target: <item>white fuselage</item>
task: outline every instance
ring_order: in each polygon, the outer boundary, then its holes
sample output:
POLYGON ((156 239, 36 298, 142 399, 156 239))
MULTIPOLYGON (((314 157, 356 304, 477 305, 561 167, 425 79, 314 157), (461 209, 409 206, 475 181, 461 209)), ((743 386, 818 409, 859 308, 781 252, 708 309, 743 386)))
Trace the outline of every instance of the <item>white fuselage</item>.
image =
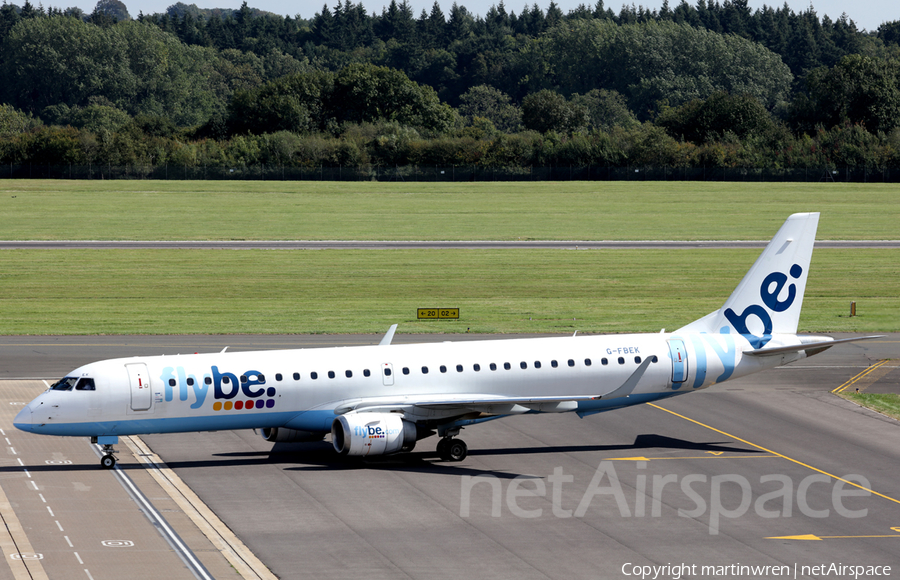
MULTIPOLYGON (((712 384, 803 358, 803 352, 763 358, 741 356, 741 352, 752 348, 743 335, 676 333, 563 337, 186 355, 113 359, 83 366, 67 376, 93 378, 94 390, 48 390, 26 406, 14 420, 18 428, 44 435, 101 436, 254 428, 283 428, 323 433, 330 431, 335 417, 363 399, 371 406, 381 400, 395 409, 409 403, 407 411, 414 420, 434 426, 453 421, 458 426, 516 413, 575 411, 582 415, 651 401, 704 388, 712 384), (502 399, 572 398, 571 404, 503 405, 502 399), (647 358, 654 358, 628 393, 615 393, 647 358), (482 396, 489 394, 497 404, 486 404, 482 396), (431 399, 442 401, 442 406, 428 407, 431 399)), ((797 341, 792 335, 782 342, 797 341)))

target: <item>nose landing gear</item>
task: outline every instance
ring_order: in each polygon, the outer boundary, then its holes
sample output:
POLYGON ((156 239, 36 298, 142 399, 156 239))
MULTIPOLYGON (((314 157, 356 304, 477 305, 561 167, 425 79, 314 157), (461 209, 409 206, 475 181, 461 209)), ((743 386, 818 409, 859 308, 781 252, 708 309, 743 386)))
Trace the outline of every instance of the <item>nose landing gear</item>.
POLYGON ((112 469, 116 463, 116 459, 114 454, 118 453, 118 450, 114 449, 114 445, 118 443, 118 436, 98 436, 96 437, 91 437, 91 444, 100 444, 102 447, 102 456, 100 462, 101 467, 105 469, 112 469))
POLYGON ((112 445, 103 445, 103 450, 104 454, 102 457, 100 462, 102 467, 105 469, 111 469, 115 466, 116 462, 116 458, 113 454, 118 452, 118 450, 115 450, 112 445))

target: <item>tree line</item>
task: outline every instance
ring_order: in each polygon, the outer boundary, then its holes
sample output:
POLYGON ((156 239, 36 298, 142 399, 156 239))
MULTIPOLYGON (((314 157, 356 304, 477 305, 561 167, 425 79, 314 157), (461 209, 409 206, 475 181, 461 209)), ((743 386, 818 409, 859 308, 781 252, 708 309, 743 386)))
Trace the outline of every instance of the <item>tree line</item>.
POLYGON ((4 4, 0 11, 0 164, 280 165, 467 165, 487 167, 545 165, 663 165, 686 167, 900 166, 900 21, 885 23, 875 32, 859 31, 850 18, 819 18, 811 8, 801 13, 767 7, 751 12, 745 0, 706 1, 652 11, 631 5, 614 14, 602 1, 564 13, 552 2, 545 11, 535 4, 517 14, 499 3, 481 17, 454 3, 446 17, 438 3, 415 18, 407 2, 392 1, 378 16, 347 0, 306 19, 264 13, 245 4, 238 10, 205 10, 178 2, 162 14, 130 16, 120 0, 100 0, 93 12, 4 4))

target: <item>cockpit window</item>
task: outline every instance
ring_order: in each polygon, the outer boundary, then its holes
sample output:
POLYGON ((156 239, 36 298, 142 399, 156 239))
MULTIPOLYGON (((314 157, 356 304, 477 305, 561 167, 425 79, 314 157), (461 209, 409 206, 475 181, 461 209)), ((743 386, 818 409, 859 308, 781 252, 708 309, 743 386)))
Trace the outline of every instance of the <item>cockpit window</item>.
POLYGON ((94 379, 91 378, 65 377, 54 384, 50 387, 52 390, 67 391, 74 389, 80 391, 92 391, 96 390, 94 379))
POLYGON ((75 390, 84 391, 95 391, 95 386, 94 379, 90 378, 81 378, 75 388, 75 390))
POLYGON ((63 391, 72 390, 78 380, 78 377, 66 377, 61 379, 50 387, 50 389, 63 391))

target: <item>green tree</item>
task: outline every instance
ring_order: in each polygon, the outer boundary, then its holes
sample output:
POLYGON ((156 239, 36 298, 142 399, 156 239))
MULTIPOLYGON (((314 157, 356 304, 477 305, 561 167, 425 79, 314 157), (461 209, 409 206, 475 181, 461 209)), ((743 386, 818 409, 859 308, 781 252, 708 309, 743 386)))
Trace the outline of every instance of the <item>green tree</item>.
POLYGON ((877 30, 877 35, 886 44, 896 44, 900 45, 900 20, 894 20, 896 21, 885 22, 881 24, 877 30))
POLYGON ((733 35, 723 35, 670 21, 650 22, 620 26, 608 20, 582 20, 563 22, 541 38, 531 41, 532 47, 525 52, 541 56, 531 62, 550 68, 545 73, 528 64, 520 76, 540 80, 546 89, 556 87, 562 94, 585 93, 596 88, 614 90, 622 94, 639 118, 650 118, 662 103, 677 105, 722 91, 734 94, 750 94, 771 108, 786 98, 792 81, 791 73, 778 56, 758 44, 733 35))
POLYGON ((92 18, 96 15, 102 14, 111 18, 115 21, 124 21, 131 20, 131 16, 128 12, 126 5, 120 0, 99 0, 96 5, 93 13, 92 14, 92 18))
POLYGON ((171 117, 176 123, 184 125, 195 124, 208 117, 214 108, 206 78, 212 54, 207 48, 185 46, 174 37, 149 24, 131 21, 104 28, 62 15, 21 21, 11 32, 3 46, 4 59, 0 65, 0 72, 6 101, 29 112, 39 112, 50 106, 62 104, 81 107, 89 105, 91 99, 101 97, 114 106, 133 115, 140 113, 171 117))
POLYGON ((811 71, 807 78, 807 93, 798 97, 794 102, 792 108, 795 121, 800 128, 810 132, 817 123, 829 127, 846 123, 863 125, 871 133, 888 132, 900 126, 900 61, 874 58, 861 55, 850 55, 842 58, 838 64, 831 68, 819 68, 811 71))
POLYGON ((594 89, 583 95, 575 94, 570 98, 573 104, 584 107, 587 111, 589 118, 589 128, 608 130, 615 126, 632 127, 639 124, 635 116, 629 108, 623 96, 617 92, 604 89, 594 89))
POLYGON ((334 74, 325 72, 311 72, 294 74, 272 81, 252 90, 237 90, 229 103, 226 123, 230 134, 260 134, 284 131, 303 133, 324 129, 327 120, 325 104, 333 91, 334 74))
POLYGON ((547 89, 529 95, 522 101, 522 120, 525 128, 543 133, 550 131, 561 133, 569 133, 584 128, 588 121, 588 112, 585 107, 568 102, 563 96, 547 89))
POLYGON ((753 136, 761 136, 774 128, 774 122, 768 112, 756 98, 748 95, 731 95, 719 92, 705 99, 692 101, 681 106, 663 111, 655 123, 666 129, 669 134, 676 138, 682 137, 687 140, 698 144, 722 139, 727 133, 731 133, 742 139, 753 136))
POLYGON ((522 113, 510 100, 509 96, 495 88, 488 85, 479 85, 470 89, 460 97, 459 113, 465 117, 467 122, 471 124, 475 118, 481 118, 489 120, 497 129, 507 132, 517 131, 522 125, 522 113))
POLYGON ((334 89, 329 102, 330 114, 340 122, 373 122, 381 120, 396 121, 402 124, 440 132, 447 131, 455 122, 453 110, 447 105, 440 102, 434 89, 414 83, 403 73, 397 70, 366 64, 352 64, 339 71, 334 82, 334 89))
POLYGON ((24 133, 40 124, 40 122, 31 116, 7 104, 0 104, 0 138, 9 138, 24 133))

